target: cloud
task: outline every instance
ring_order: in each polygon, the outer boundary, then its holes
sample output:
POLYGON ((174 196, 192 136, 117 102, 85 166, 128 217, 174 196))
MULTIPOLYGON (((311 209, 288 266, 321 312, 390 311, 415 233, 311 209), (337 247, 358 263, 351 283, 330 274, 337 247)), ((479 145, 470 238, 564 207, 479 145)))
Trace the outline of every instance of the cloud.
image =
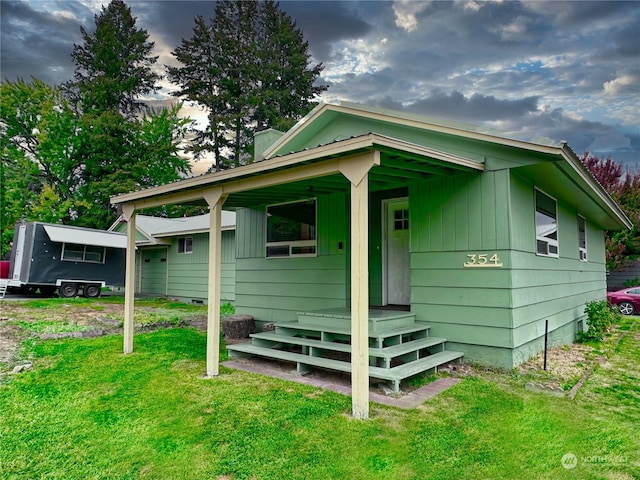
POLYGON ((418 29, 418 20, 416 16, 426 10, 430 6, 430 2, 418 2, 410 0, 396 0, 393 4, 393 9, 395 16, 395 25, 410 33, 418 29))
POLYGON ((623 74, 612 80, 604 83, 603 87, 605 95, 617 95, 627 93, 632 93, 636 94, 640 93, 639 89, 640 77, 629 74, 623 74))
POLYGON ((487 96, 476 93, 468 97, 457 91, 446 93, 440 90, 433 90, 428 97, 405 105, 405 109, 411 112, 433 116, 438 116, 463 121, 476 121, 489 122, 512 118, 519 118, 537 110, 538 97, 533 96, 515 100, 499 99, 491 95, 487 96))
POLYGON ((35 10, 29 3, 20 1, 16 2, 2 1, 0 28, 2 32, 2 39, 0 47, 0 54, 2 61, 2 78, 15 79, 19 77, 27 79, 34 76, 48 83, 56 84, 70 79, 73 71, 70 56, 74 43, 81 41, 80 27, 82 23, 78 20, 93 14, 81 4, 70 3, 67 9, 58 6, 53 14, 48 12, 35 10), (30 65, 29 70, 25 71, 24 65, 30 65))
MULTIPOLYGON (((546 137, 568 141, 577 152, 593 145, 635 162, 640 158, 639 126, 640 122, 640 43, 636 32, 640 31, 640 2, 568 2, 456 0, 452 2, 420 1, 286 1, 279 6, 296 21, 309 45, 314 62, 324 62, 322 82, 330 85, 324 100, 346 100, 401 109, 494 127, 510 136, 526 139, 546 137)), ((1 49, 2 77, 12 80, 34 76, 54 85, 72 78, 73 66, 70 56, 74 43, 81 43, 80 25, 92 31, 95 16, 109 0, 1 0, 1 49)), ((175 62, 170 52, 192 34, 196 14, 209 18, 214 15, 215 1, 126 0, 137 20, 137 27, 146 29, 156 45, 154 55, 159 55, 158 67, 175 62)), ((153 98, 160 103, 173 87, 165 79, 162 90, 153 98)))

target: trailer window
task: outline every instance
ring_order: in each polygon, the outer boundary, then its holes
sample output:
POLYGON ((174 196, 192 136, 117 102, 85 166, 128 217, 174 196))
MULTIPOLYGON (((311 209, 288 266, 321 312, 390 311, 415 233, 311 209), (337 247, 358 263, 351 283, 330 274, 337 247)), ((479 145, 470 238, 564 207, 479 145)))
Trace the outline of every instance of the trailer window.
POLYGON ((71 261, 93 263, 104 263, 105 254, 106 248, 104 247, 64 243, 63 245, 62 260, 71 261))

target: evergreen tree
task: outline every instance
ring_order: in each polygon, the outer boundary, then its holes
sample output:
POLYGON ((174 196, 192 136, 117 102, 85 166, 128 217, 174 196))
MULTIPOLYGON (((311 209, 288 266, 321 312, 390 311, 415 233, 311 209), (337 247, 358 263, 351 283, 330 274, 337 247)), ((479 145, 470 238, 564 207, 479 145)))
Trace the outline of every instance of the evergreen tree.
POLYGON ((113 109, 129 118, 142 109, 142 104, 136 99, 141 95, 157 91, 156 83, 161 77, 151 69, 159 57, 150 55, 155 43, 148 41, 148 34, 146 30, 136 28, 136 19, 132 17, 130 8, 121 0, 112 0, 107 7, 103 7, 101 13, 95 16, 96 31, 91 35, 81 26, 81 32, 84 43, 80 45, 74 45, 72 58, 76 66, 74 75, 75 81, 68 85, 77 95, 83 110, 87 112, 94 111, 102 112, 113 109))
POLYGON ((169 77, 182 88, 175 94, 203 106, 209 113, 209 125, 205 131, 198 134, 199 145, 193 149, 195 153, 213 152, 216 170, 228 165, 235 166, 249 162, 252 156, 253 132, 267 128, 287 129, 311 109, 316 96, 328 87, 314 85, 323 68, 321 64, 311 67, 307 43, 293 21, 279 8, 279 4, 271 0, 259 3, 254 0, 240 2, 223 0, 216 4, 214 18, 207 24, 202 17, 196 17, 193 36, 174 50, 173 54, 182 66, 168 67, 169 77))
POLYGON ((130 8, 121 0, 113 0, 95 17, 96 31, 92 34, 81 28, 84 44, 74 46, 72 58, 76 65, 75 80, 68 85, 70 91, 76 94, 80 125, 74 157, 80 168, 75 177, 77 195, 86 201, 74 214, 76 224, 105 228, 115 219, 115 212, 108 201, 111 195, 174 181, 190 170, 188 161, 179 155, 180 143, 191 120, 178 118, 179 105, 169 110, 145 111, 139 96, 155 91, 159 76, 152 68, 158 58, 151 55, 154 44, 148 41, 148 31, 136 27, 136 20, 131 14, 130 8))
POLYGON ((209 125, 206 130, 193 129, 195 137, 186 150, 194 155, 195 160, 199 159, 208 152, 213 153, 215 165, 219 171, 223 161, 222 151, 228 149, 230 144, 224 135, 225 131, 224 123, 226 108, 218 86, 221 81, 224 67, 217 63, 222 57, 216 50, 217 47, 214 42, 212 27, 206 23, 203 17, 199 16, 195 18, 194 36, 188 40, 182 39, 181 45, 176 48, 173 54, 184 66, 179 68, 175 67, 167 67, 169 75, 174 81, 182 85, 182 89, 175 95, 183 96, 196 103, 207 108, 209 125))

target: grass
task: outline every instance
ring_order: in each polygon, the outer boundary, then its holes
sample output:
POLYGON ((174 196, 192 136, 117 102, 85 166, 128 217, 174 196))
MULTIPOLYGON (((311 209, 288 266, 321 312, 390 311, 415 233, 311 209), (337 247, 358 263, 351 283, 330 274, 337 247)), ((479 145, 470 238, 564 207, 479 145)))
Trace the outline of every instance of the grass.
POLYGON ((256 479, 524 479, 590 478, 631 479, 640 477, 640 441, 636 433, 640 420, 640 326, 637 319, 627 324, 626 336, 617 344, 613 338, 600 348, 610 353, 606 362, 596 369, 574 401, 524 391, 522 379, 510 372, 495 372, 465 377, 455 386, 411 411, 372 404, 370 421, 355 421, 350 417, 351 399, 330 391, 224 368, 215 379, 204 379, 206 335, 191 328, 168 329, 135 336, 135 353, 122 355, 122 336, 37 342, 32 346, 34 369, 17 375, 0 387, 0 479, 212 479, 223 480, 256 479), (562 467, 562 458, 569 453, 574 455, 578 464, 571 470, 562 467))

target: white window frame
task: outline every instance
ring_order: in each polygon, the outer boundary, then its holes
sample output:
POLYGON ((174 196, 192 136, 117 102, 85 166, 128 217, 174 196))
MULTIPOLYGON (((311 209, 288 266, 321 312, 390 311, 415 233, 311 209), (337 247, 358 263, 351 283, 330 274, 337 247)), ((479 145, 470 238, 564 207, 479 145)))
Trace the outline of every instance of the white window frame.
POLYGON ((588 262, 587 247, 587 223, 585 217, 578 215, 578 242, 579 260, 582 262, 588 262), (580 226, 581 219, 584 227, 584 246, 581 245, 580 233, 581 229, 580 230, 581 224, 580 226))
MULTIPOLYGON (((106 247, 102 247, 89 245, 69 243, 63 243, 63 247, 61 256, 61 260, 64 261, 86 263, 104 264, 106 256, 106 247), (64 258, 66 257, 65 253, 67 252, 67 245, 72 245, 82 247, 82 258, 64 258), (97 249, 102 248, 100 255, 100 260, 95 260, 87 259, 87 247, 95 248, 97 249)), ((72 250, 78 252, 79 250, 72 250)))
POLYGON ((265 209, 265 258, 269 259, 288 258, 292 258, 317 257, 317 197, 293 201, 267 205, 265 209), (296 240, 290 241, 268 242, 268 226, 269 208, 272 207, 308 202, 309 201, 314 201, 315 218, 314 233, 315 239, 311 240, 296 240), (288 247, 288 254, 282 255, 268 255, 267 250, 268 252, 269 247, 288 247), (315 253, 295 253, 296 247, 314 247, 315 253))
POLYGON ((179 237, 177 240, 177 253, 180 254, 192 254, 193 252, 193 237, 189 236, 184 236, 186 237, 179 237), (190 240, 190 247, 187 251, 187 240, 190 240), (181 248, 181 240, 183 244, 183 247, 181 251, 181 248))
POLYGON ((536 231, 536 243, 535 247, 536 255, 555 258, 559 258, 559 236, 558 213, 558 203, 557 199, 549 195, 542 190, 536 187, 534 191, 534 219, 536 231), (552 200, 555 205, 555 215, 556 239, 551 239, 543 235, 538 235, 538 222, 536 216, 538 214, 537 195, 538 192, 552 200), (539 252, 538 245, 539 241, 546 244, 546 253, 539 252), (556 252, 550 251, 550 247, 555 247, 556 252))

